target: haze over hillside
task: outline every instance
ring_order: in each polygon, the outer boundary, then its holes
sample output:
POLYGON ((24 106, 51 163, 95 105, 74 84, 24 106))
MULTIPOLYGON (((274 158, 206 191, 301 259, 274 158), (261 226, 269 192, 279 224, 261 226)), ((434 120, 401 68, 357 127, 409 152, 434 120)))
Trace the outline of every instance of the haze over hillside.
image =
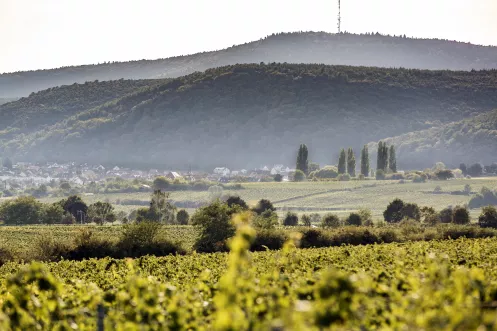
POLYGON ((417 68, 422 69, 439 69, 462 70, 497 68, 497 47, 486 47, 451 41, 431 39, 415 39, 377 35, 333 34, 321 32, 307 32, 305 33, 288 33, 273 35, 263 39, 223 50, 156 60, 146 60, 127 62, 119 62, 44 70, 10 73, 0 75, 0 98, 27 96, 31 93, 51 87, 96 80, 137 79, 177 77, 204 70, 221 66, 245 63, 275 62, 302 63, 318 63, 339 65, 417 68))
MULTIPOLYGON (((497 154, 497 109, 487 113, 481 114, 471 118, 424 130, 411 132, 398 136, 386 139, 384 140, 389 144, 394 144, 397 148, 397 155, 399 158, 401 166, 414 168, 441 161, 456 167, 461 163, 466 163, 470 164, 478 162, 485 164, 490 164, 496 162, 497 154)), ((376 149, 376 144, 371 144, 372 150, 376 149)))
POLYGON ((465 119, 497 108, 497 70, 468 72, 435 71, 295 64, 249 64, 222 67, 164 82, 144 80, 140 86, 126 88, 114 82, 77 85, 43 92, 0 107, 0 118, 9 113, 21 120, 8 122, 0 121, 0 152, 19 160, 42 161, 68 161, 138 165, 160 164, 166 166, 184 168, 191 166, 205 168, 222 165, 233 167, 256 167, 262 164, 281 163, 292 164, 295 159, 296 148, 301 143, 309 144, 311 160, 326 164, 335 163, 339 148, 351 146, 358 150, 364 143, 465 119), (103 96, 83 103, 83 109, 72 109, 70 105, 75 95, 85 95, 91 87, 91 96, 103 96), (36 118, 41 102, 44 110, 43 119, 36 118), (46 122, 44 118, 54 118, 53 123, 46 122), (56 120, 59 113, 68 115, 56 120))

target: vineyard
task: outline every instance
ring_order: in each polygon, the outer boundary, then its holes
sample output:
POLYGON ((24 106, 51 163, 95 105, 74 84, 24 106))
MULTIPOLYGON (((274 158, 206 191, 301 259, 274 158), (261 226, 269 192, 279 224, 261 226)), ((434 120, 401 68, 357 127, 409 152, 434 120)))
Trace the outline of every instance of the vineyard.
POLYGON ((258 330, 263 329, 286 330, 361 329, 454 330, 491 329, 497 328, 497 239, 469 239, 313 249, 295 249, 300 239, 295 234, 280 251, 249 253, 248 248, 254 237, 254 230, 246 225, 246 220, 239 216, 237 234, 231 242, 231 253, 193 254, 184 256, 144 257, 133 260, 96 259, 25 265, 8 263, 0 267, 0 329, 46 330, 67 329, 95 330, 100 321, 106 329, 147 330, 211 330, 258 330))
MULTIPOLYGON (((494 176, 489 178, 467 179, 461 179, 446 181, 433 181, 422 183, 391 181, 355 181, 343 182, 335 181, 331 182, 243 183, 243 189, 237 190, 225 190, 222 194, 231 195, 238 195, 250 204, 254 205, 259 199, 270 199, 279 210, 280 216, 284 214, 287 209, 300 213, 307 212, 316 212, 322 214, 332 211, 342 216, 360 208, 367 208, 371 210, 375 218, 382 218, 382 213, 390 201, 397 198, 424 206, 430 206, 438 209, 442 209, 450 205, 463 205, 468 203, 472 195, 478 193, 484 186, 494 189, 497 185, 497 180, 494 176), (466 185, 471 185, 472 193, 468 195, 452 194, 462 191, 466 185), (433 193, 438 186, 442 190, 437 194, 433 193)), ((150 193, 110 193, 83 197, 86 202, 90 204, 99 201, 108 201, 113 204, 118 211, 130 212, 138 208, 148 205, 150 198, 150 193)), ((208 191, 173 191, 170 196, 173 201, 183 205, 193 202, 208 202, 213 200, 208 191)), ((42 202, 55 202, 61 198, 43 198, 42 202)), ((472 217, 477 217, 479 210, 472 210, 472 217)), ((187 208, 189 213, 193 213, 194 209, 187 208)))

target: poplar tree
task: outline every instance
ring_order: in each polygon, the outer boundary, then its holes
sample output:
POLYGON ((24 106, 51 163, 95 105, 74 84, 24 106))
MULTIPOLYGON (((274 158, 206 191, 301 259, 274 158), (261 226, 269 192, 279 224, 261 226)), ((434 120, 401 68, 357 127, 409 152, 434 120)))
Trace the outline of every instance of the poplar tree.
POLYGON ((364 146, 361 153, 361 174, 368 178, 370 171, 369 153, 368 148, 368 147, 369 146, 365 145, 364 146))
POLYGON ((297 157, 296 166, 296 170, 301 170, 304 174, 308 175, 308 150, 306 145, 305 144, 301 144, 299 148, 297 157))
POLYGON ((384 170, 382 171, 387 172, 388 168, 388 148, 387 144, 381 141, 378 144, 378 148, 377 167, 377 171, 380 170, 384 170))
POLYGON ((344 174, 347 172, 347 168, 346 159, 347 159, 345 149, 342 149, 340 153, 338 165, 338 173, 340 174, 344 174))
POLYGON ((356 175, 356 159, 352 148, 349 148, 347 152, 347 167, 348 173, 351 177, 355 177, 356 175))
POLYGON ((395 173, 397 172, 396 155, 395 149, 394 145, 391 145, 389 151, 389 167, 392 172, 395 173))

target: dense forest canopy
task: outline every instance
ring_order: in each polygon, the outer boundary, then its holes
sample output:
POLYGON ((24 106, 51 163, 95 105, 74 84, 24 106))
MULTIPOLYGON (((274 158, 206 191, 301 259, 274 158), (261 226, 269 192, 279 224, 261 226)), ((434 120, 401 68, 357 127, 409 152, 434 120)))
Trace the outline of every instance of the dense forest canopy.
POLYGON ((56 69, 9 73, 0 75, 0 97, 21 97, 51 87, 97 80, 164 78, 174 78, 211 68, 242 63, 278 62, 299 63, 322 63, 332 65, 343 65, 389 67, 399 67, 425 69, 475 70, 497 68, 497 47, 478 46, 466 43, 434 39, 414 39, 403 36, 386 36, 378 34, 333 34, 321 32, 277 33, 260 40, 232 47, 222 50, 155 60, 145 60, 125 62, 107 62, 102 64, 67 67, 56 69))
POLYGON ((37 161, 71 161, 140 164, 163 164, 168 166, 186 168, 190 165, 208 168, 222 165, 232 167, 257 167, 263 164, 280 163, 293 164, 295 157, 295 147, 305 142, 309 147, 309 160, 325 164, 336 163, 338 150, 346 145, 358 150, 367 142, 439 126, 471 117, 497 108, 497 70, 489 70, 466 72, 440 71, 276 63, 235 65, 212 69, 167 81, 144 81, 133 87, 131 82, 94 82, 91 96, 83 97, 82 109, 71 108, 72 94, 84 95, 85 84, 45 91, 0 107, 0 119, 10 112, 16 114, 16 118, 31 119, 20 123, 0 121, 0 152, 18 159, 37 161), (49 117, 69 108, 68 116, 54 123, 47 123, 44 117, 49 117), (42 119, 36 117, 41 103, 50 105, 42 119), (129 91, 118 84, 130 84, 129 91))
MULTIPOLYGON (((478 162, 484 164, 490 164, 497 161, 497 109, 487 113, 481 114, 471 118, 424 130, 411 132, 384 140, 389 144, 394 144, 397 148, 397 154, 402 165, 406 168, 413 168, 441 161, 449 165, 456 166, 462 163, 466 163, 470 164, 478 162)), ((377 146, 373 143, 371 147, 375 148, 377 146)))

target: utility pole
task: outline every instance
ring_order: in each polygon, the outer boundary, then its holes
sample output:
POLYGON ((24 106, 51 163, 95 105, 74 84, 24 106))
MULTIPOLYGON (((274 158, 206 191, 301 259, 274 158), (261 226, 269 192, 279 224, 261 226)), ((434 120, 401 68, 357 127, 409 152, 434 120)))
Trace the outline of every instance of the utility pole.
POLYGON ((338 29, 338 34, 342 33, 341 32, 341 0, 338 0, 338 25, 337 23, 338 29))

